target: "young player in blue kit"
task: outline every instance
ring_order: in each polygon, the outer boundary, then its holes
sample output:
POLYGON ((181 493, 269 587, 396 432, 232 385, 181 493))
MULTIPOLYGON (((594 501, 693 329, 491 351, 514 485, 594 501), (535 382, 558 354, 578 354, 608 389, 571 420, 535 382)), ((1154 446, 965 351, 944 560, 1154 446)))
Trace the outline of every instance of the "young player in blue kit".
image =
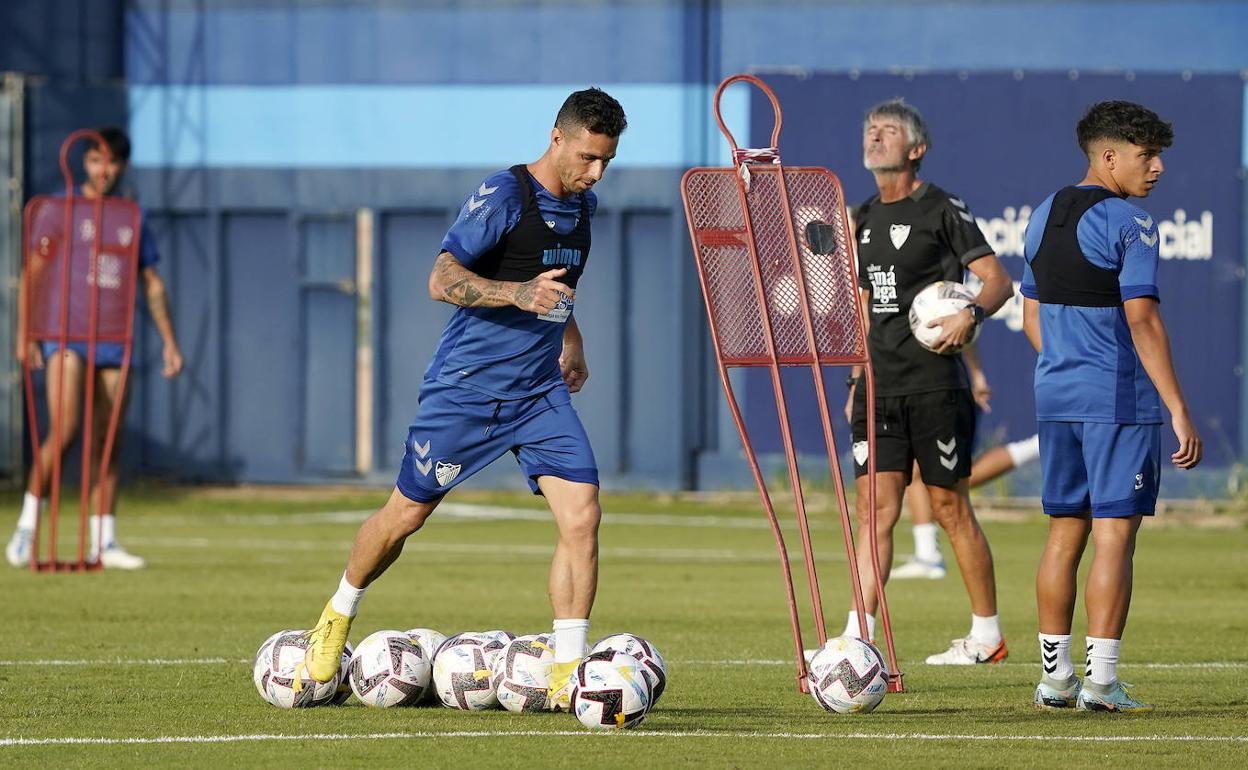
POLYGON ((1036 580, 1043 676, 1033 699, 1038 706, 1124 713, 1151 711, 1153 706, 1133 700, 1117 677, 1116 668, 1131 597, 1135 538, 1143 517, 1153 515, 1159 490, 1162 401, 1166 405, 1179 446, 1170 459, 1180 469, 1190 469, 1200 462, 1203 449, 1174 372, 1167 333, 1158 310, 1158 229, 1151 215, 1125 199, 1150 195, 1164 169, 1160 154, 1173 140, 1172 127, 1147 108, 1125 101, 1106 101, 1092 106, 1077 125, 1078 143, 1090 160, 1085 180, 1051 195, 1036 209, 1025 234, 1024 331, 1039 354, 1035 372, 1035 395, 1043 474, 1043 507, 1051 526, 1036 580), (1077 571, 1090 534, 1095 549, 1084 595, 1088 615, 1085 682, 1075 675, 1070 655, 1072 617, 1077 590, 1077 571))
POLYGON ((556 657, 551 679, 551 707, 567 708, 569 675, 585 653, 587 628, 597 583, 598 472, 588 438, 569 398, 588 378, 582 340, 573 313, 576 286, 590 252, 590 224, 597 205, 591 187, 601 179, 615 152, 627 118, 618 102, 597 88, 572 93, 559 110, 546 152, 538 161, 494 173, 472 192, 443 241, 428 282, 431 298, 458 306, 443 332, 422 384, 418 412, 409 431, 396 486, 385 505, 358 529, 342 581, 312 632, 304 665, 316 681, 329 681, 338 670, 349 627, 365 589, 400 555, 406 538, 418 530, 448 491, 508 451, 513 452, 533 491, 545 496, 560 532, 549 575, 556 657))

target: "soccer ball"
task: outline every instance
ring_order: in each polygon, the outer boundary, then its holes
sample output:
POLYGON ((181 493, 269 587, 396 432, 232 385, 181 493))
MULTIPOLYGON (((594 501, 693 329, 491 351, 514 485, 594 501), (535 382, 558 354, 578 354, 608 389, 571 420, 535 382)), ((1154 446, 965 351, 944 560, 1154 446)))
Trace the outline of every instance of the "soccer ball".
POLYGON ((324 705, 334 701, 341 676, 337 673, 330 681, 322 683, 314 680, 302 670, 296 679, 296 670, 301 667, 310 641, 305 630, 285 630, 272 635, 262 645, 258 651, 253 666, 253 681, 262 698, 271 704, 283 708, 303 708, 324 705))
POLYGON ((351 659, 354 653, 354 649, 350 642, 346 642, 341 658, 341 662, 339 674, 339 683, 334 697, 331 702, 332 705, 342 705, 349 699, 352 693, 349 681, 348 670, 351 659))
POLYGON ((433 629, 423 628, 414 628, 403 632, 415 641, 422 649, 428 660, 432 661, 438 649, 447 639, 447 636, 433 629))
MULTIPOLYGON (((438 648, 448 639, 445 635, 435 630, 426 628, 414 628, 403 632, 420 646, 425 655, 425 659, 430 662, 431 667, 438 648)), ((428 701, 434 698, 434 687, 428 686, 421 701, 428 701)))
POLYGON ((498 706, 499 702, 491 683, 491 668, 495 658, 501 653, 505 646, 499 639, 481 633, 465 632, 448 638, 439 648, 435 656, 433 666, 433 683, 438 696, 446 707, 467 710, 481 710, 498 706))
POLYGON ((648 711, 652 697, 649 681, 643 671, 641 662, 626 653, 608 649, 588 655, 576 668, 571 696, 571 709, 581 723, 590 729, 629 729, 640 725, 648 711))
POLYGON ((633 634, 623 633, 607 637, 599 641, 592 647, 590 652, 594 653, 609 649, 623 652, 636 658, 641 662, 643 672, 651 684, 652 694, 649 708, 654 708, 665 689, 667 675, 664 661, 657 647, 643 638, 633 634))
POLYGON ((855 637, 840 636, 829 640, 816 652, 809 664, 808 679, 812 696, 827 711, 843 714, 871 712, 883 699, 887 691, 888 671, 881 652, 869 643, 855 637))
POLYGON ((481 635, 491 637, 501 642, 504 646, 517 638, 516 634, 505 630, 497 629, 483 632, 479 632, 481 635))
POLYGON ((547 634, 521 636, 510 642, 494 661, 491 680, 499 702, 506 710, 514 712, 536 712, 549 710, 547 697, 550 681, 550 669, 554 659, 552 641, 547 634))
POLYGON ((418 643, 401 631, 382 630, 371 634, 361 642, 350 661, 348 677, 352 692, 367 705, 382 708, 396 706, 413 705, 423 698, 430 682, 431 663, 418 643))
MULTIPOLYGON (((933 345, 942 332, 942 326, 926 327, 927 322, 958 312, 973 302, 976 298, 963 284, 949 281, 938 281, 927 286, 917 294, 911 304, 909 314, 909 325, 914 336, 921 346, 928 350, 933 350, 933 345)), ((980 331, 980 326, 976 326, 968 344, 975 341, 980 331)), ((953 350, 947 350, 944 354, 952 354, 961 351, 960 347, 953 350)))

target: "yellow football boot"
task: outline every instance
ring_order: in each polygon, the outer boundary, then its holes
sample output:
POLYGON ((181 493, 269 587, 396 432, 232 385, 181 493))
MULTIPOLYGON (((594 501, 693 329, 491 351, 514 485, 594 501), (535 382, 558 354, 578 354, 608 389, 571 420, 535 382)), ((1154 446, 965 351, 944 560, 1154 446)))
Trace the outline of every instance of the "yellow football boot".
POLYGON ((352 619, 334 610, 331 603, 327 604, 316 626, 307 635, 310 643, 304 657, 304 665, 308 675, 318 682, 328 682, 336 676, 340 668, 342 654, 346 644, 352 619))
POLYGON ((550 670, 550 681, 548 689, 548 708, 553 711, 570 711, 570 702, 573 685, 573 676, 577 667, 581 661, 575 660, 573 661, 552 663, 550 670))

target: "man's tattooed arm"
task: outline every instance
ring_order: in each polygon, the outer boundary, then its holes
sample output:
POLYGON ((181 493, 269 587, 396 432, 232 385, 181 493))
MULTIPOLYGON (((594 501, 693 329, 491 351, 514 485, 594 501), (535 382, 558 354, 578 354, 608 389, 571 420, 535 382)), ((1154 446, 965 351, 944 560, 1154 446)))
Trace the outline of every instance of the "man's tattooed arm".
POLYGON ((430 297, 436 300, 463 307, 499 307, 517 304, 517 291, 525 285, 519 283, 486 279, 467 269, 448 252, 442 252, 436 259, 429 281, 430 297))

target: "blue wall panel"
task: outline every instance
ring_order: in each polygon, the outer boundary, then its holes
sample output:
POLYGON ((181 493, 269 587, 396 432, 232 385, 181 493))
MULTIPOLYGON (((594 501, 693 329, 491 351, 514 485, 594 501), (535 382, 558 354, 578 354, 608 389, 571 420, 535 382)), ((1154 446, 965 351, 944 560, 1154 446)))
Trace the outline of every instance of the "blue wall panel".
POLYGON ((355 474, 356 370, 356 322, 357 315, 355 283, 355 222, 351 217, 310 217, 301 222, 300 241, 303 254, 303 273, 300 285, 303 325, 301 336, 303 352, 302 391, 302 473, 355 474))
POLYGON ((224 413, 225 472, 229 478, 263 481, 287 481, 295 478, 299 465, 299 395, 302 391, 300 318, 297 288, 300 276, 289 217, 282 213, 228 214, 224 218, 223 254, 225 295, 223 304, 225 396, 224 413))
POLYGON ((219 418, 222 398, 219 325, 220 293, 220 265, 216 257, 215 220, 204 213, 149 217, 149 226, 162 258, 155 268, 168 286, 172 318, 186 366, 180 376, 172 381, 163 377, 162 342, 142 299, 136 317, 132 401, 128 416, 130 446, 125 447, 127 457, 135 457, 146 470, 185 479, 209 479, 218 477, 224 447, 219 418))

